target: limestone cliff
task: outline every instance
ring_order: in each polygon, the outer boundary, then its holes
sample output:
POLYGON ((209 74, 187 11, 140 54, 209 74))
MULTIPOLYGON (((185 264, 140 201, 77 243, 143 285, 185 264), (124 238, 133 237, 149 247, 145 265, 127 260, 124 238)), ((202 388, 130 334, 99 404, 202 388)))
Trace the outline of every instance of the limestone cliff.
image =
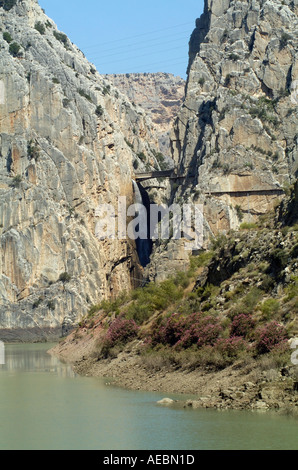
POLYGON ((185 81, 181 77, 166 73, 128 73, 119 75, 107 75, 107 78, 112 81, 116 87, 129 97, 130 101, 141 106, 150 116, 156 128, 161 152, 166 157, 170 157, 170 153, 169 134, 172 128, 173 123, 176 118, 182 104, 185 93, 185 81))
POLYGON ((82 53, 56 26, 44 13, 35 0, 0 1, 0 247, 0 337, 4 339, 39 338, 53 334, 61 335, 61 331, 80 319, 93 304, 104 298, 136 285, 142 273, 134 244, 128 240, 99 239, 95 236, 96 208, 100 203, 111 203, 117 208, 118 195, 127 196, 129 203, 133 199, 132 177, 136 163, 139 168, 159 167, 155 157, 158 150, 153 124, 140 107, 132 105, 126 96, 122 94, 88 62, 82 53))
POLYGON ((283 196, 283 190, 296 180, 298 165, 298 104, 294 88, 298 77, 298 4, 297 0, 250 0, 246 1, 224 0, 206 0, 204 12, 196 23, 196 27, 190 39, 188 76, 185 100, 174 127, 171 138, 174 160, 181 174, 187 176, 183 184, 172 189, 175 200, 193 201, 204 204, 206 239, 220 232, 238 228, 241 222, 255 222, 258 217, 272 208, 283 196))

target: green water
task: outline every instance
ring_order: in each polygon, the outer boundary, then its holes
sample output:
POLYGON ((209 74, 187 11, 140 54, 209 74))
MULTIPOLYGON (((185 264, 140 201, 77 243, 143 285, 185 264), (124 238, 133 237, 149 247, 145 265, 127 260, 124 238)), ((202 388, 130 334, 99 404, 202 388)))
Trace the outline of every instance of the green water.
POLYGON ((296 450, 298 446, 298 420, 290 417, 256 412, 243 412, 204 410, 174 409, 159 406, 156 402, 166 395, 158 393, 134 392, 108 385, 104 379, 87 378, 75 375, 69 366, 46 353, 50 346, 45 344, 23 345, 5 345, 5 364, 0 366, 0 450, 181 450, 264 450, 271 449, 296 450))

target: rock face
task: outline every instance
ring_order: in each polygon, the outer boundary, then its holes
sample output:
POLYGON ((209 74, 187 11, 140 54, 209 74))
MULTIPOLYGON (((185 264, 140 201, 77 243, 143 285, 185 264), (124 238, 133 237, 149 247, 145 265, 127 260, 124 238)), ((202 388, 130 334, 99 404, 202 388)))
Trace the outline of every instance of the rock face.
POLYGON ((112 81, 117 88, 127 95, 130 101, 141 106, 151 117, 157 131, 160 148, 161 153, 168 157, 170 156, 169 134, 174 120, 177 116, 183 101, 185 93, 185 82, 182 78, 166 73, 140 73, 134 74, 107 75, 107 78, 112 81))
POLYGON ((294 182, 297 176, 298 162, 298 107, 293 92, 298 75, 298 59, 297 40, 298 36, 297 1, 261 0, 238 1, 230 0, 206 0, 204 14, 196 21, 196 27, 190 39, 189 66, 185 100, 174 127, 171 137, 174 160, 180 171, 186 178, 182 184, 172 189, 176 200, 192 201, 204 205, 206 240, 220 232, 238 228, 241 222, 252 222, 269 210, 283 197, 283 189, 294 182))
POLYGON ((23 339, 32 339, 61 333, 85 314, 91 305, 104 298, 135 286, 142 274, 134 243, 127 240, 105 239, 100 241, 95 234, 98 204, 110 203, 117 207, 118 195, 126 196, 129 203, 133 201, 132 176, 136 162, 139 168, 159 168, 155 156, 159 148, 152 122, 138 106, 133 106, 126 97, 117 91, 109 81, 101 76, 82 54, 43 12, 35 0, 0 1, 0 247, 0 337, 4 339, 23 339))

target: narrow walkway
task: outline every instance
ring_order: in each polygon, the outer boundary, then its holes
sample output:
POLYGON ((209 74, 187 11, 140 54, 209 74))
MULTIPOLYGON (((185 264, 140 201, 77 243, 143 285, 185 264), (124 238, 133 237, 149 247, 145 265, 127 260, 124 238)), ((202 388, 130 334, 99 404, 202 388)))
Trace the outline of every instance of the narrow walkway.
MULTIPOLYGON (((284 189, 276 187, 274 188, 269 188, 265 189, 261 188, 254 188, 245 190, 231 191, 208 191, 203 194, 207 195, 214 196, 228 195, 236 197, 240 197, 254 195, 280 195, 284 194, 284 189)), ((170 169, 172 170, 155 171, 151 171, 140 173, 135 173, 134 177, 133 179, 137 182, 158 178, 181 179, 189 177, 190 176, 182 176, 177 174, 176 169, 170 169)))
POLYGON ((234 191, 212 191, 204 193, 207 195, 218 196, 219 196, 227 194, 236 197, 242 197, 245 195, 280 195, 284 193, 284 190, 280 188, 274 188, 270 189, 253 189, 234 191))
POLYGON ((148 179, 159 178, 170 178, 175 176, 175 174, 174 170, 166 170, 162 171, 156 171, 141 173, 135 173, 135 178, 133 178, 137 181, 143 181, 148 179))

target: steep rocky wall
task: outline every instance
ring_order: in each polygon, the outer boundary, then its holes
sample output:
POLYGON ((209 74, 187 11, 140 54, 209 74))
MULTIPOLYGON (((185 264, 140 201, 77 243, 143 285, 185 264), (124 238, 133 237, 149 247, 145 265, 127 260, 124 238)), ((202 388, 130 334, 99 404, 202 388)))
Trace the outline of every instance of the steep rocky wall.
POLYGON ((117 207, 118 195, 126 196, 131 203, 133 196, 132 184, 133 164, 137 161, 140 169, 158 165, 155 157, 158 147, 152 122, 138 106, 134 106, 109 81, 98 74, 94 67, 43 12, 35 0, 18 1, 11 9, 0 8, 0 247, 0 338, 20 339, 27 330, 26 338, 40 338, 54 332, 61 335, 61 327, 66 328, 81 318, 92 304, 137 284, 142 273, 134 244, 128 240, 98 239, 95 235, 97 204, 110 203, 117 207), (63 281, 59 280, 61 273, 67 273, 63 281))
POLYGON ((180 77, 167 73, 126 73, 128 74, 110 75, 105 76, 120 90, 127 95, 130 101, 141 106, 151 118, 156 128, 161 153, 170 158, 170 153, 169 134, 175 119, 179 111, 183 101, 185 93, 185 80, 180 77))
POLYGON ((296 180, 298 167, 298 104, 293 98, 292 88, 298 78, 298 34, 298 1, 260 0, 239 1, 229 0, 206 0, 204 14, 198 19, 190 41, 188 77, 185 100, 174 127, 171 137, 173 157, 182 174, 187 176, 183 184, 172 189, 176 200, 193 201, 204 204, 206 221, 206 240, 219 232, 237 228, 241 222, 253 222, 282 199, 282 190, 296 180))

